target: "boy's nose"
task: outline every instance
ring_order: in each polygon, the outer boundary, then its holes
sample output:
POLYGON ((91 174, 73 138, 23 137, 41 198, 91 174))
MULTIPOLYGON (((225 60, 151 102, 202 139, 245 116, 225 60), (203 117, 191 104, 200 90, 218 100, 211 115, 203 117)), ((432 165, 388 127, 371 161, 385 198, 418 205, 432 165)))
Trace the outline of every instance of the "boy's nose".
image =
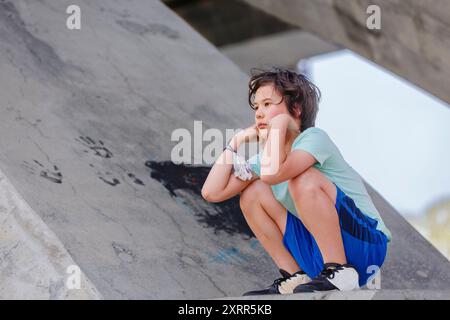
POLYGON ((262 112, 262 111, 257 110, 255 114, 256 119, 259 119, 263 117, 264 115, 262 112))

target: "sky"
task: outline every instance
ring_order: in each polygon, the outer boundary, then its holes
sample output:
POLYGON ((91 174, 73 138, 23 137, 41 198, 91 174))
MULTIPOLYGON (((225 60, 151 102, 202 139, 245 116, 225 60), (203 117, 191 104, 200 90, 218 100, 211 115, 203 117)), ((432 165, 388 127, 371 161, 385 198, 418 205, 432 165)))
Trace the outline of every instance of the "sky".
POLYGON ((354 169, 403 215, 420 215, 430 206, 443 199, 450 199, 450 105, 432 96, 425 91, 347 49, 338 52, 318 56, 307 60, 308 73, 313 81, 321 89, 322 97, 315 126, 325 129, 336 144, 347 161, 354 169))

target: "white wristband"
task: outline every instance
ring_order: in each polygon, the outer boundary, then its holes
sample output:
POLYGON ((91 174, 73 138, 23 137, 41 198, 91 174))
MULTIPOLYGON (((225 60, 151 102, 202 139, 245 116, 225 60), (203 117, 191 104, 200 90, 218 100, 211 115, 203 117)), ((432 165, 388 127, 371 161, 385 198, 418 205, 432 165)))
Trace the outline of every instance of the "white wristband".
POLYGON ((222 150, 225 151, 227 149, 233 152, 233 153, 237 153, 236 152, 229 144, 222 150))
POLYGON ((238 178, 245 181, 250 180, 252 179, 253 175, 253 173, 250 164, 245 160, 246 159, 235 152, 233 154, 233 165, 234 175, 238 178))

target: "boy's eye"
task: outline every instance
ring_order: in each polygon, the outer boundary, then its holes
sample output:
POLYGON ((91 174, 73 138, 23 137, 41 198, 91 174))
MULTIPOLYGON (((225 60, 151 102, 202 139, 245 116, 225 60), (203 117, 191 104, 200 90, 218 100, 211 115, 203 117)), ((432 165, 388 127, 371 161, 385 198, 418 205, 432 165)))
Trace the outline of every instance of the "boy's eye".
POLYGON ((267 106, 271 104, 270 103, 267 102, 263 105, 267 106))

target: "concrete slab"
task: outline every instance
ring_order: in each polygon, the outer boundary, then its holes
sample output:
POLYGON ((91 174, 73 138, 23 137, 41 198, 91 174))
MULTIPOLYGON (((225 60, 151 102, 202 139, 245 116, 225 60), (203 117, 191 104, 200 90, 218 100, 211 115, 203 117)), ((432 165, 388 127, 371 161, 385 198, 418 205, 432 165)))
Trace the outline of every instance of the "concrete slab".
POLYGON ((306 59, 319 54, 327 53, 339 50, 337 46, 330 44, 307 32, 299 30, 291 30, 271 35, 264 36, 254 39, 221 47, 220 51, 229 58, 249 75, 252 67, 259 66, 264 66, 266 67, 274 65, 288 67, 294 69, 300 59, 306 59))
POLYGON ((450 290, 360 290, 356 291, 342 292, 337 291, 324 293, 302 293, 287 295, 276 295, 259 296, 237 297, 223 298, 219 300, 291 300, 450 300, 450 290))
POLYGON ((102 299, 101 295, 85 274, 74 268, 75 263, 61 242, 36 213, 32 210, 3 173, 0 170, 0 277, 1 281, 0 290, 0 299, 102 299))
POLYGON ((450 104, 450 95, 447 82, 450 74, 450 2, 445 0, 427 1, 418 0, 398 1, 370 0, 351 1, 341 0, 319 0, 315 1, 305 0, 290 1, 286 0, 244 0, 248 3, 288 23, 295 25, 320 37, 324 40, 349 49, 357 53, 413 83, 446 102, 450 104), (371 4, 378 6, 380 15, 380 29, 368 29, 367 24, 368 17, 373 15, 373 11, 366 12, 371 4))
MULTIPOLYGON (((239 128, 252 119, 252 112, 245 102, 247 76, 159 1, 78 1, 82 11, 81 30, 67 30, 65 9, 73 1, 0 1, 0 83, 2 124, 0 128, 0 167, 22 197, 56 235, 79 267, 107 299, 215 297, 237 294, 275 275, 272 264, 259 246, 248 237, 237 232, 230 235, 200 223, 191 210, 173 197, 159 182, 151 177, 146 162, 169 160, 172 148, 171 134, 177 128, 193 129, 193 120, 202 120, 205 128, 239 128)), ((7 254, 9 248, 3 247, 2 254, 7 254)))

